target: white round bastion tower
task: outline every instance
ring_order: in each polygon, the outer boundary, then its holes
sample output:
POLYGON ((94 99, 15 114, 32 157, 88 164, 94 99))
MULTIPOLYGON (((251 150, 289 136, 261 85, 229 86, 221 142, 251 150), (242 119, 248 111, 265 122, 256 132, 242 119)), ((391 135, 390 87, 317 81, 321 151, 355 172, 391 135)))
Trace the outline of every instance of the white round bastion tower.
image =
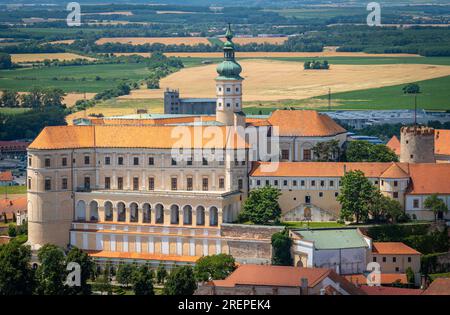
POLYGON ((435 163, 434 146, 435 148, 434 139, 434 129, 429 127, 417 126, 411 126, 407 127, 401 127, 400 152, 400 162, 411 163, 435 163))

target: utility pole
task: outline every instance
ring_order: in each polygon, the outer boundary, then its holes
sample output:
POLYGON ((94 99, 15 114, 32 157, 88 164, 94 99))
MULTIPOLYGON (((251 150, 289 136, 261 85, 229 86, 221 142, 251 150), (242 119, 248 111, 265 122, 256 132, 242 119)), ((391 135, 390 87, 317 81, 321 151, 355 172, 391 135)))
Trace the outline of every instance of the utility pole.
POLYGON ((328 110, 331 111, 331 88, 329 88, 328 99, 328 110))

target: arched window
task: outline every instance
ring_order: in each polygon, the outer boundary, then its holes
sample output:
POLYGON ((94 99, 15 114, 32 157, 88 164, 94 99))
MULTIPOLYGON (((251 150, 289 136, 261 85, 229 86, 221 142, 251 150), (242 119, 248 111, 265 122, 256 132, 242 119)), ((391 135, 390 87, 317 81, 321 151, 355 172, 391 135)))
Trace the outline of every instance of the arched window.
POLYGON ((98 205, 97 201, 92 201, 90 204, 90 221, 98 221, 98 205))
POLYGON ((196 224, 201 226, 205 225, 205 208, 202 206, 198 206, 196 209, 196 224))
POLYGON ((215 207, 211 207, 209 212, 210 216, 210 226, 217 226, 218 224, 218 209, 215 207))
POLYGON ((146 203, 143 206, 143 223, 151 223, 151 208, 150 204, 146 203))
POLYGON ((183 224, 186 225, 192 225, 192 207, 189 205, 185 205, 183 209, 183 224))
POLYGON ((134 203, 134 202, 130 204, 130 222, 138 222, 139 220, 138 207, 137 203, 134 203))
POLYGON ((179 209, 178 205, 173 205, 170 207, 171 213, 171 218, 170 223, 173 224, 179 224, 179 209))
POLYGON ((164 222, 164 206, 160 204, 157 204, 155 207, 156 223, 159 224, 163 224, 164 222))
POLYGON ((125 222, 126 218, 126 213, 125 204, 123 202, 119 202, 117 205, 118 221, 121 222, 125 222))
POLYGON ((110 201, 106 201, 104 205, 105 213, 105 221, 112 221, 113 219, 113 206, 111 202, 110 201))
POLYGON ((85 221, 86 219, 86 204, 83 200, 79 200, 76 207, 76 215, 75 219, 78 221, 85 221))

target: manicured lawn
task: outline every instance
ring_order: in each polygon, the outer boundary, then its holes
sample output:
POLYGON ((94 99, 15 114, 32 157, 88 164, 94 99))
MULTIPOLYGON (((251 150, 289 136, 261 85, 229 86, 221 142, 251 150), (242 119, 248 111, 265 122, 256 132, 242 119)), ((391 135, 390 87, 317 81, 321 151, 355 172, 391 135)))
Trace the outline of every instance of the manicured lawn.
POLYGON ((308 227, 313 229, 324 228, 330 228, 343 227, 346 225, 335 222, 291 222, 287 221, 282 223, 284 225, 289 228, 308 228, 308 227))
POLYGON ((450 278, 450 272, 446 273, 442 273, 430 274, 429 275, 432 280, 435 280, 437 278, 450 278))
POLYGON ((27 192, 26 186, 24 185, 22 186, 0 186, 0 193, 2 196, 2 197, 6 194, 4 193, 11 194, 26 194, 27 192))

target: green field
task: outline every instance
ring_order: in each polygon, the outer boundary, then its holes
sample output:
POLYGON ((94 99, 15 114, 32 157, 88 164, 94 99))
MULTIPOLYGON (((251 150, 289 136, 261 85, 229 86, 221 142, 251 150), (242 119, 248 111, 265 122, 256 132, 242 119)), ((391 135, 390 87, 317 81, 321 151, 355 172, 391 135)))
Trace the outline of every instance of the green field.
POLYGON ((122 81, 143 79, 150 73, 145 64, 102 64, 100 65, 68 66, 56 67, 32 68, 13 70, 4 70, 0 71, 0 87, 3 89, 9 89, 17 91, 30 91, 33 87, 54 88, 60 88, 67 92, 88 92, 97 93, 117 85, 122 81))
POLYGON ((0 195, 4 196, 6 193, 9 194, 26 194, 27 191, 26 186, 0 186, 0 195))

